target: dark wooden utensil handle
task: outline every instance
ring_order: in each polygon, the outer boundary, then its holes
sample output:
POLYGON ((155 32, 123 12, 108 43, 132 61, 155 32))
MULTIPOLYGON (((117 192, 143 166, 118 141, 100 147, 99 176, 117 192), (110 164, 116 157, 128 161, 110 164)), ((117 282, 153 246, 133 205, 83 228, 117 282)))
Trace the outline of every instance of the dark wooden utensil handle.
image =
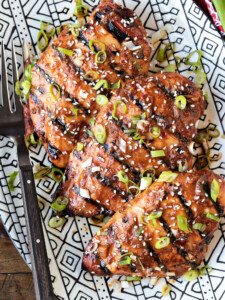
POLYGON ((32 271, 33 277, 36 296, 37 300, 49 300, 54 299, 48 261, 44 239, 42 228, 40 213, 36 192, 36 190, 33 176, 32 167, 28 165, 29 166, 20 166, 20 176, 22 188, 23 197, 24 201, 24 206, 27 229, 28 240, 29 244, 29 248, 31 255, 32 271))

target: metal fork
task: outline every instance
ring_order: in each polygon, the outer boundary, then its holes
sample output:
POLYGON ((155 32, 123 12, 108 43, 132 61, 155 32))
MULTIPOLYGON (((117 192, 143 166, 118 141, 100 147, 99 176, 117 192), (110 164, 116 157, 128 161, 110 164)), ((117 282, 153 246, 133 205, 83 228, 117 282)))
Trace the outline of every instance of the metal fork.
MULTIPOLYGON (((1 86, 0 119, 0 134, 9 137, 13 139, 17 148, 19 165, 19 172, 22 189, 24 207, 27 230, 29 248, 31 256, 32 271, 36 296, 36 300, 46 300, 54 299, 48 261, 42 228, 40 214, 32 169, 30 162, 27 148, 25 144, 24 136, 25 132, 23 110, 20 100, 20 96, 17 96, 13 87, 13 102, 11 107, 10 102, 6 69, 5 50, 3 41, 2 40, 1 75, 1 86)), ((14 86, 18 78, 14 41, 12 43, 12 58, 13 80, 14 86)), ((23 43, 23 53, 27 52, 26 43, 23 43)))

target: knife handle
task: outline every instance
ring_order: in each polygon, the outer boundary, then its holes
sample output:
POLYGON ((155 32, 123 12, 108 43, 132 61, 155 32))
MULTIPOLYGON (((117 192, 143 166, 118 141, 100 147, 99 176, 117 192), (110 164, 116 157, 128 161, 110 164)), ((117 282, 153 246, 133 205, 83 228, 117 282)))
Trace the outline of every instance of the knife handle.
POLYGON ((27 232, 30 255, 31 255, 32 272, 36 297, 37 300, 48 300, 55 299, 53 292, 48 260, 42 227, 40 212, 36 192, 32 168, 30 165, 25 166, 20 166, 19 171, 21 182, 23 198, 25 214, 27 232))

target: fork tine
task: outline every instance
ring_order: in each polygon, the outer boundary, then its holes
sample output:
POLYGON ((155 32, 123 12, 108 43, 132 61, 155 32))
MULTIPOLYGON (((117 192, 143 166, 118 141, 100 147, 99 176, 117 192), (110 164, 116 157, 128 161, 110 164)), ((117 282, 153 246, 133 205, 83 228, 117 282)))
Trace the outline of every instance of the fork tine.
POLYGON ((2 40, 1 63, 1 99, 1 105, 5 107, 5 109, 9 110, 11 113, 13 112, 10 104, 10 101, 8 89, 8 78, 6 70, 5 50, 4 44, 2 40))
POLYGON ((16 94, 15 89, 15 85, 18 79, 17 63, 16 58, 15 52, 14 39, 12 42, 12 67, 13 83, 13 101, 14 111, 16 111, 17 106, 21 104, 19 104, 20 98, 20 96, 16 94))

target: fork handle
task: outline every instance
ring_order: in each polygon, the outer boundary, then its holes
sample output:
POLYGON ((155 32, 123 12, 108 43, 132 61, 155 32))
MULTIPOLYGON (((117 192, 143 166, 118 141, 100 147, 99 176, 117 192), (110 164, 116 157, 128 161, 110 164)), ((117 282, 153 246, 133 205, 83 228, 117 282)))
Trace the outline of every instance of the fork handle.
POLYGON ((30 253, 31 255, 32 270, 35 292, 37 300, 48 300, 55 299, 54 297, 51 280, 48 261, 41 221, 40 212, 36 192, 32 169, 33 168, 29 165, 25 166, 20 166, 19 171, 21 181, 24 204, 25 216, 27 228, 27 233, 30 253))

